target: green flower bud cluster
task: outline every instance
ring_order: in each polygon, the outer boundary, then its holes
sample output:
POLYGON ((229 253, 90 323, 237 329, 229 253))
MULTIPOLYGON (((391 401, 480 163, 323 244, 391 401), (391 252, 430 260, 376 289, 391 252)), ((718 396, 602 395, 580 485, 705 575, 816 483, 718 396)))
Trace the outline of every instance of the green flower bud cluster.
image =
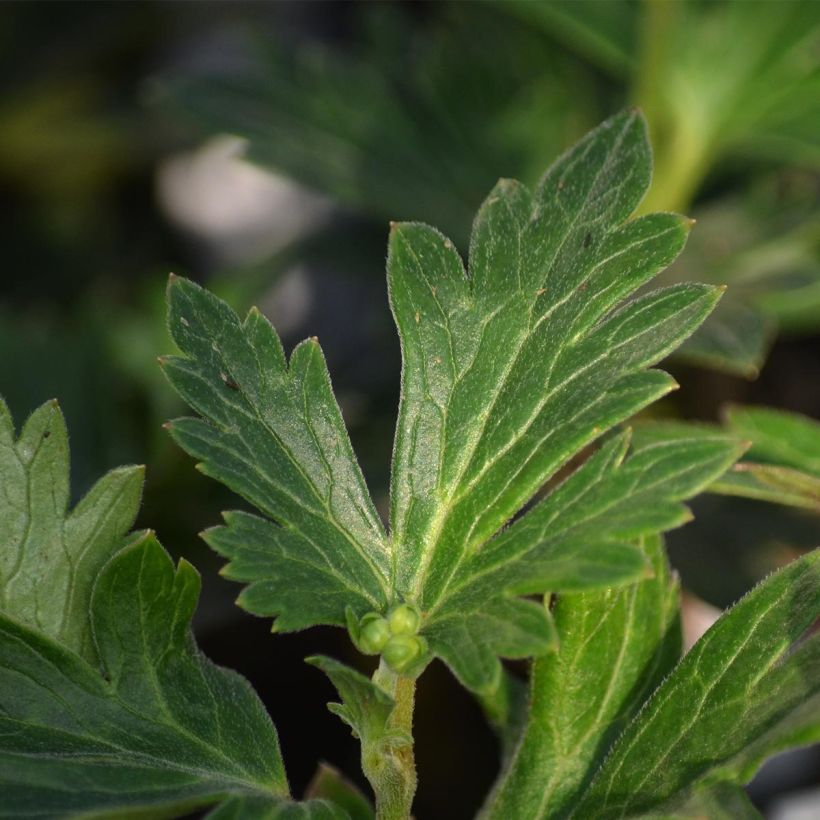
POLYGON ((393 671, 400 673, 410 668, 427 650, 426 640, 417 634, 421 624, 421 618, 417 609, 410 604, 399 604, 390 609, 386 617, 374 612, 369 613, 362 617, 359 623, 359 649, 368 654, 380 654, 393 671))

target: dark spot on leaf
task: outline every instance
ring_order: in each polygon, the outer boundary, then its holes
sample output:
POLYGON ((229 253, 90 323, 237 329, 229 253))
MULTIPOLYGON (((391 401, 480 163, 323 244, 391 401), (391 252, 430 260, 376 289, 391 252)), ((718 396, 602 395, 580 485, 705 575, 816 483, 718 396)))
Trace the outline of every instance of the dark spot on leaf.
POLYGON ((239 390, 239 385, 231 378, 225 373, 220 373, 220 376, 224 383, 227 387, 233 390, 239 390))
POLYGON ((51 433, 50 431, 46 430, 43 434, 43 439, 46 439, 50 437, 51 433))
POLYGON ((583 246, 584 248, 588 248, 592 243, 592 237, 591 233, 587 232, 584 237, 583 242, 583 246))

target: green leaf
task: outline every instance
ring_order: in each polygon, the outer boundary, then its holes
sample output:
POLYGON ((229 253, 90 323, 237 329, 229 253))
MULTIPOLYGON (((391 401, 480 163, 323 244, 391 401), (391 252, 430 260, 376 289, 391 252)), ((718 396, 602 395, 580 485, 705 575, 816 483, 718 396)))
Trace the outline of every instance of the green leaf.
POLYGON ((635 101, 645 109, 656 138, 656 184, 649 196, 652 207, 687 208, 710 170, 720 167, 722 160, 745 154, 784 162, 816 165, 820 157, 817 123, 820 114, 819 73, 814 55, 820 23, 820 12, 814 3, 790 3, 774 18, 765 4, 729 3, 649 3, 643 6, 641 56, 635 72, 635 101))
POLYGON ((766 408, 728 408, 724 429, 715 424, 660 421, 639 423, 635 428, 635 438, 642 445, 672 440, 686 440, 694 434, 721 436, 724 430, 752 448, 748 456, 712 481, 707 488, 709 492, 766 501, 820 512, 820 477, 815 471, 817 443, 820 439, 820 424, 806 417, 766 408), (783 464, 804 464, 805 470, 783 464), (777 463, 761 463, 758 459, 768 458, 777 463))
POLYGON ((654 577, 625 588, 558 596, 554 611, 560 646, 556 654, 535 660, 532 671, 530 705, 525 731, 488 804, 484 816, 496 818, 534 818, 563 816, 594 775, 615 739, 678 660, 681 650, 677 584, 671 579, 660 537, 648 538, 642 548, 652 565, 654 577))
POLYGON ((354 734, 361 742, 363 749, 379 744, 396 745, 411 743, 409 736, 394 731, 388 726, 395 704, 393 698, 369 678, 339 662, 325 656, 314 656, 307 659, 307 662, 319 668, 330 678, 343 700, 342 704, 334 703, 328 704, 328 708, 350 726, 354 734))
POLYGON ((18 439, 7 406, 0 399, 0 483, 4 489, 0 515, 0 612, 71 648, 92 664, 98 662, 87 615, 94 581, 102 566, 121 545, 135 519, 140 503, 144 468, 137 466, 116 468, 99 480, 73 510, 69 512, 69 461, 68 438, 64 420, 56 401, 45 403, 29 417, 18 439))
POLYGON ((735 465, 726 473, 710 485, 709 491, 719 494, 761 500, 820 512, 820 478, 792 469, 766 464, 743 461, 735 465))
POLYGON ((489 594, 500 585, 513 592, 532 593, 542 589, 573 590, 606 586, 611 580, 628 581, 647 575, 648 564, 642 552, 630 542, 636 537, 674 528, 688 521, 691 514, 681 502, 722 472, 742 453, 744 446, 725 434, 690 429, 685 437, 636 444, 628 458, 630 431, 614 436, 539 504, 505 530, 465 565, 463 585, 451 595, 452 608, 464 607, 466 598, 489 594), (614 555, 618 560, 604 565, 614 555))
MULTIPOLYGON (((500 671, 491 646, 479 646, 469 622, 476 610, 488 611, 488 597, 504 592, 529 593, 630 581, 643 575, 644 562, 631 546, 605 532, 600 544, 550 542, 553 512, 573 490, 563 491, 494 540, 489 540, 568 460, 611 427, 673 388, 668 375, 646 368, 663 357, 696 328, 714 306, 720 289, 686 284, 646 294, 620 307, 621 302, 676 257, 686 239, 687 220, 661 213, 624 223, 645 192, 650 177, 650 157, 643 120, 630 110, 605 122, 555 163, 532 195, 518 183, 502 180, 479 211, 471 240, 469 278, 452 243, 433 229, 417 224, 393 226, 388 261, 388 283, 403 353, 402 395, 393 464, 391 517, 397 590, 425 613, 431 648, 456 666, 456 674, 471 686, 494 687, 500 671)), ((623 457, 614 445, 570 486, 596 482, 595 471, 617 470, 623 457)), ((640 491, 640 458, 608 486, 614 495, 640 491)), ((712 454, 701 480, 723 471, 736 454, 725 441, 712 454)), ((680 505, 666 504, 649 530, 681 524, 680 505)), ((552 640, 544 619, 537 632, 541 647, 552 640)), ((678 468, 686 469, 687 455, 680 452, 678 468)))
POLYGON ((264 797, 243 795, 231 798, 207 814, 207 820, 349 820, 350 816, 343 808, 328 800, 316 799, 298 803, 284 800, 277 800, 264 797))
POLYGON ((337 201, 378 219, 426 219, 460 240, 467 237, 474 212, 502 167, 523 180, 535 180, 551 157, 577 138, 599 116, 591 96, 578 92, 593 82, 585 67, 550 48, 541 33, 484 4, 442 4, 422 24, 404 8, 386 4, 365 4, 358 11, 358 36, 341 49, 314 41, 309 49, 294 48, 292 42, 259 36, 246 44, 247 65, 201 76, 176 76, 164 85, 171 116, 186 115, 205 135, 233 134, 247 140, 247 159, 330 195, 337 201), (503 62, 486 58, 494 52, 507 55, 503 62), (571 71, 572 83, 555 81, 571 71))
POLYGON ((498 3, 499 8, 508 11, 513 11, 533 24, 558 37, 563 42, 569 44, 593 62, 618 75, 627 74, 636 62, 636 44, 639 21, 636 4, 617 0, 587 0, 582 5, 572 0, 505 0, 498 3))
POLYGON ((643 553, 631 543, 634 538, 671 529, 689 520, 690 512, 679 501, 690 496, 725 471, 744 449, 742 445, 720 432, 689 430, 687 436, 667 441, 659 440, 635 448, 631 457, 627 459, 628 434, 617 435, 545 499, 465 563, 461 584, 453 584, 451 597, 425 631, 433 651, 440 655, 469 689, 494 689, 501 671, 496 657, 540 656, 557 644, 547 613, 533 602, 493 597, 500 590, 521 594, 548 590, 583 590, 646 577, 652 570, 643 553), (530 645, 504 643, 512 626, 520 624, 519 631, 529 637, 530 645), (544 624, 533 623, 535 610, 541 611, 544 624), (509 622, 507 632, 490 618, 509 622), (530 612, 529 622, 521 620, 530 612))
MULTIPOLYGON (((753 322, 744 320, 744 312, 752 311, 761 314, 758 320, 788 331, 806 331, 816 327, 820 316, 820 210, 810 174, 792 171, 759 178, 751 177, 741 190, 732 192, 697 209, 698 228, 693 233, 685 256, 672 268, 676 278, 689 279, 696 271, 698 280, 725 283, 729 288, 727 301, 741 308, 736 318, 721 306, 707 323, 725 318, 724 325, 754 330, 753 322), (790 179, 788 193, 784 193, 784 180, 790 179)), ((731 344, 745 350, 743 339, 731 344)))
POLYGON ((384 533, 354 456, 330 384, 322 353, 315 339, 300 343, 287 363, 277 333, 260 313, 253 309, 242 322, 226 304, 189 281, 173 277, 168 288, 170 329, 184 356, 163 359, 163 368, 171 383, 204 419, 178 419, 169 425, 173 438, 200 463, 200 469, 240 494, 266 515, 266 519, 239 512, 226 515, 226 526, 210 530, 204 535, 210 546, 230 560, 223 572, 227 578, 249 583, 238 603, 255 614, 277 616, 277 630, 295 630, 319 623, 344 624, 347 604, 362 610, 385 608, 389 592, 390 556, 384 533))
POLYGON ((649 185, 651 160, 644 121, 628 110, 599 126, 553 165, 532 194, 516 181, 501 180, 479 211, 473 228, 468 275, 452 242, 425 224, 393 224, 389 245, 387 286, 403 352, 402 388, 391 479, 391 537, 386 540, 350 447, 317 344, 298 345, 288 364, 273 328, 253 309, 242 323, 228 306, 190 282, 174 279, 169 286, 169 324, 183 355, 162 362, 172 384, 204 418, 179 420, 170 425, 174 437, 211 474, 245 497, 268 517, 230 512, 224 526, 205 533, 209 545, 230 559, 225 575, 250 584, 238 601, 253 613, 278 616, 277 629, 295 629, 321 623, 348 623, 355 640, 358 620, 405 601, 422 613, 418 673, 426 660, 424 639, 466 685, 490 698, 502 675, 498 658, 542 655, 556 646, 553 624, 545 606, 513 596, 604 587, 645 578, 648 564, 633 540, 686 522, 689 514, 680 503, 725 470, 740 452, 733 440, 716 435, 627 454, 628 436, 614 439, 526 515, 498 534, 544 486, 610 429, 676 386, 667 374, 650 368, 697 328, 719 299, 720 288, 685 284, 630 297, 674 259, 684 245, 690 223, 676 214, 654 214, 626 222, 649 185))
POLYGON ((306 659, 327 674, 340 694, 343 703, 329 703, 328 708, 352 728, 354 735, 360 740, 362 769, 372 786, 376 796, 376 815, 380 817, 408 817, 416 787, 416 772, 413 758, 412 719, 412 701, 415 682, 406 678, 402 679, 390 672, 383 660, 372 680, 345 665, 326 657, 317 656, 306 659), (391 686, 396 698, 381 687, 391 686))
POLYGON ((606 818, 645 813, 663 814, 700 787, 717 782, 746 783, 766 758, 788 748, 820 740, 820 638, 804 636, 820 614, 820 550, 797 560, 759 585, 713 626, 655 692, 650 701, 620 737, 582 800, 575 806, 572 816, 606 818))
POLYGON ((248 683, 237 674, 212 665, 196 648, 189 626, 201 586, 196 571, 182 560, 177 569, 152 534, 141 534, 106 564, 94 586, 90 618, 103 675, 68 647, 8 617, 0 616, 0 787, 4 795, 0 817, 87 816, 113 817, 177 815, 219 801, 233 793, 285 800, 288 792, 274 727, 248 683))
POLYGON ((501 685, 502 668, 497 657, 518 658, 537 657, 557 648, 557 638, 552 619, 544 603, 505 597, 500 597, 489 601, 479 610, 445 616, 432 622, 425 633, 434 652, 446 662, 463 685, 484 697, 491 697, 501 685))
POLYGON ((661 814, 653 813, 637 815, 635 820, 762 820, 762 816, 754 806, 744 790, 738 786, 723 782, 695 793, 683 801, 679 807, 673 807, 661 814))
POLYGON ((748 459, 736 465, 710 488, 713 492, 759 499, 820 512, 820 423, 803 415, 761 407, 729 407, 725 415, 727 428, 740 437, 746 438, 752 443, 748 459))
POLYGON ((370 801, 357 787, 333 767, 321 762, 307 789, 306 796, 312 799, 325 799, 344 809, 352 820, 375 820, 374 810, 370 801))
POLYGON ((694 335, 685 341, 676 355, 686 362, 743 377, 756 379, 767 357, 774 335, 775 325, 757 310, 728 294, 726 298, 694 335))
POLYGON ((750 441, 752 445, 748 455, 750 459, 783 465, 820 477, 820 423, 800 414, 760 407, 742 407, 734 406, 728 408, 725 417, 727 426, 731 432, 750 441))
POLYGON ((757 375, 764 362, 776 330, 807 330, 815 327, 820 317, 820 267, 817 250, 820 245, 820 217, 813 189, 798 175, 792 191, 784 197, 782 177, 774 175, 763 180, 752 178, 740 192, 735 191, 696 210, 698 224, 687 246, 687 252, 671 269, 669 279, 687 279, 694 275, 700 280, 728 284, 728 292, 716 310, 703 325, 682 347, 678 355, 692 362, 750 378, 757 375))

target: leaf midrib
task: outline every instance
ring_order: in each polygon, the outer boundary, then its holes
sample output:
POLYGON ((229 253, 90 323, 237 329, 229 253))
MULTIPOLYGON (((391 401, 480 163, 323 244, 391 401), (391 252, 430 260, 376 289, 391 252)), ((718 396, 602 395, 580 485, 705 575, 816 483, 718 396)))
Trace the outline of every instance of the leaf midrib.
MULTIPOLYGON (((528 312, 528 331, 522 335, 492 394, 486 411, 481 414, 477 433, 472 437, 461 460, 456 476, 451 483, 446 497, 440 501, 437 513, 428 527, 424 539, 425 544, 419 565, 411 580, 412 595, 419 599, 441 533, 454 508, 453 499, 479 445, 493 411, 526 344, 532 333, 531 324, 536 300, 530 300, 528 312)), ((632 116, 626 122, 608 153, 605 161, 595 175, 581 203, 552 255, 542 280, 546 279, 587 206, 593 191, 597 189, 600 178, 611 162, 634 121, 632 116)), ((591 140, 583 152, 575 159, 576 163, 582 161, 595 145, 591 140)), ((462 551, 449 575, 448 580, 456 573, 466 552, 462 551)), ((534 222, 539 213, 537 203, 532 211, 528 226, 534 222)), ((447 586, 446 582, 438 599, 443 596, 447 586)), ((568 173, 569 169, 565 169, 562 178, 568 173)), ((565 298, 571 298, 569 293, 565 298)))

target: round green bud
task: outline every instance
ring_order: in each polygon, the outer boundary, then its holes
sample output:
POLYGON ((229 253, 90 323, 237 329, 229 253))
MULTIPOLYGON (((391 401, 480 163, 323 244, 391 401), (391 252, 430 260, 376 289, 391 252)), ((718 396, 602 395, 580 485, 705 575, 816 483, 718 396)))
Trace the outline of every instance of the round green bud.
POLYGON ((400 604, 393 608, 388 615, 388 621, 392 635, 413 635, 417 633, 421 622, 420 616, 418 612, 413 606, 406 604, 400 604))
POLYGON ((426 648, 426 642, 418 636, 410 635, 394 635, 387 643, 382 652, 382 656, 386 663, 396 672, 400 673, 406 670, 417 660, 426 648))
POLYGON ((391 636, 390 628, 386 619, 375 613, 370 613, 362 618, 360 622, 360 627, 359 642, 361 650, 367 654, 379 654, 383 649, 389 640, 391 636))

